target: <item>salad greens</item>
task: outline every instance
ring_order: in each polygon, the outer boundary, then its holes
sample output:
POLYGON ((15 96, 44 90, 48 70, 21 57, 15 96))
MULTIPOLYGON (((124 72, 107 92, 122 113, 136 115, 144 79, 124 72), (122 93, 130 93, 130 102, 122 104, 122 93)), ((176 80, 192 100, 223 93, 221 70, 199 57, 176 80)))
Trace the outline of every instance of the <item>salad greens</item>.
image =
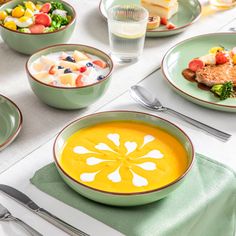
POLYGON ((65 10, 63 4, 59 2, 51 2, 51 8, 50 13, 51 13, 55 10, 65 10))

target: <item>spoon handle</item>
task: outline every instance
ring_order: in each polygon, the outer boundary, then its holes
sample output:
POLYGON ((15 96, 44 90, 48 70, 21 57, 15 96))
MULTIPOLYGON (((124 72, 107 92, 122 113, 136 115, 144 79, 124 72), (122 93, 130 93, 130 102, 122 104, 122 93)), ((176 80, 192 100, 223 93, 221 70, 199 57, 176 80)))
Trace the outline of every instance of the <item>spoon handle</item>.
POLYGON ((201 129, 214 136, 220 139, 220 140, 227 141, 230 139, 231 135, 221 131, 212 127, 202 123, 185 115, 178 112, 172 109, 168 108, 166 108, 165 111, 171 114, 173 114, 179 117, 185 121, 191 124, 196 127, 201 129))

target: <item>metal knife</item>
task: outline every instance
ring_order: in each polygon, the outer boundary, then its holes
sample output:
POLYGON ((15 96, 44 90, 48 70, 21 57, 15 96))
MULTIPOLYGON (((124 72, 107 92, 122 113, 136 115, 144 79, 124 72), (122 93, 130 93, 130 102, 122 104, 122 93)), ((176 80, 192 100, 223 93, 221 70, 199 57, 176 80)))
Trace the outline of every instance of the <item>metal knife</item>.
POLYGON ((47 211, 45 209, 41 208, 27 196, 23 193, 12 187, 6 185, 0 184, 0 191, 1 191, 6 194, 11 198, 15 200, 22 205, 31 211, 35 213, 47 221, 51 223, 60 229, 72 236, 88 236, 90 235, 74 227, 55 216, 47 211))

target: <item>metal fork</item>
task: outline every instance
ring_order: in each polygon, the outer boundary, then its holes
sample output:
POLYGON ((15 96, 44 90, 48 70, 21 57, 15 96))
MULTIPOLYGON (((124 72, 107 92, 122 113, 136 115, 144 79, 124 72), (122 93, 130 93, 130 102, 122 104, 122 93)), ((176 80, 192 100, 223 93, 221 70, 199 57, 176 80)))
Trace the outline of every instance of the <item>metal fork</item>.
POLYGON ((0 206, 0 221, 13 221, 23 227, 30 235, 35 236, 44 236, 30 226, 18 218, 15 217, 11 215, 11 213, 7 210, 9 209, 5 208, 1 203, 0 206))

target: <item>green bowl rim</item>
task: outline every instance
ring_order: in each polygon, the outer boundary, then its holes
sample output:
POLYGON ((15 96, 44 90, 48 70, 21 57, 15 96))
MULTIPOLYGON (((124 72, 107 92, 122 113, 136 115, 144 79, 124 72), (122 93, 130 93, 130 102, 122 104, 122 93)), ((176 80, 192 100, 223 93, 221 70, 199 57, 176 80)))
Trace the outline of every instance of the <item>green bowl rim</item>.
POLYGON ((94 47, 82 44, 58 44, 50 46, 44 48, 37 51, 29 57, 25 65, 25 68, 28 75, 36 82, 48 87, 60 89, 64 90, 77 89, 81 89, 94 86, 95 85, 102 83, 108 79, 109 79, 114 69, 114 65, 113 61, 110 56, 103 51, 94 47), (46 51, 51 48, 63 47, 64 46, 80 46, 93 49, 100 52, 104 55, 110 60, 109 63, 110 67, 109 72, 105 77, 105 78, 95 83, 88 85, 80 87, 67 87, 55 86, 48 84, 42 82, 38 80, 30 73, 29 66, 29 62, 32 57, 36 54, 42 51, 46 51))
POLYGON ((212 102, 207 101, 196 97, 184 91, 178 87, 168 78, 167 73, 165 67, 165 63, 169 55, 176 47, 181 45, 192 40, 203 36, 208 37, 206 36, 219 35, 235 35, 235 33, 227 32, 218 32, 216 33, 211 33, 203 34, 191 37, 180 42, 173 46, 167 51, 162 60, 161 67, 162 74, 163 74, 166 81, 174 88, 181 93, 189 97, 202 103, 209 104, 214 106, 231 108, 235 109, 236 108, 236 104, 235 106, 229 105, 219 104, 212 102))
MULTIPOLYGON (((186 28, 194 23, 200 18, 202 11, 202 6, 200 2, 198 1, 200 0, 194 0, 197 2, 200 9, 200 11, 198 15, 196 15, 194 19, 190 22, 182 26, 174 28, 175 29, 169 29, 157 31, 150 30, 146 30, 147 33, 162 33, 171 31, 171 32, 180 30, 186 28)), ((106 18, 102 12, 102 4, 103 0, 100 0, 99 7, 99 11, 101 16, 106 20, 107 20, 107 16, 106 18)))
POLYGON ((0 150, 2 150, 8 146, 16 137, 19 133, 22 128, 23 122, 23 116, 21 111, 17 105, 11 100, 5 96, 1 94, 0 93, 0 97, 2 97, 9 102, 15 107, 17 112, 18 112, 19 118, 18 126, 17 127, 16 131, 12 134, 10 136, 3 144, 0 144, 0 150))
POLYGON ((53 146, 53 155, 54 161, 56 165, 65 176, 75 183, 80 185, 91 190, 105 194, 113 195, 118 196, 118 195, 122 196, 141 195, 157 192, 165 189, 175 184, 180 181, 188 174, 192 167, 195 159, 195 153, 193 144, 190 138, 189 137, 183 130, 173 123, 169 121, 158 116, 143 112, 134 111, 120 110, 115 110, 113 111, 108 111, 95 113, 88 115, 82 117, 73 121, 64 127, 59 133, 56 137, 53 146), (177 128, 187 139, 191 147, 192 152, 191 161, 188 166, 188 167, 180 177, 166 185, 156 189, 147 191, 140 192, 126 193, 109 192, 107 191, 97 189, 86 185, 76 180, 72 177, 67 174, 60 165, 57 159, 56 154, 55 148, 56 148, 57 141, 60 136, 67 128, 80 121, 81 120, 87 119, 89 117, 93 117, 101 114, 105 114, 108 113, 131 113, 150 116, 163 121, 177 128))
MULTIPOLYGON (((58 0, 65 5, 66 5, 71 8, 73 12, 73 16, 71 17, 73 17, 70 23, 64 27, 58 30, 52 32, 40 33, 32 33, 18 32, 20 31, 10 29, 5 27, 4 25, 0 24, 0 27, 2 27, 7 30, 15 33, 26 35, 45 35, 52 34, 62 31, 66 30, 67 28, 73 24, 76 20, 77 15, 75 10, 73 6, 66 2, 62 0, 58 0)), ((15 1, 18 1, 16 0, 11 0, 11 1, 4 3, 6 4, 0 5, 0 9, 15 1)), ((22 0, 21 0, 22 2, 24 1, 22 0)))

